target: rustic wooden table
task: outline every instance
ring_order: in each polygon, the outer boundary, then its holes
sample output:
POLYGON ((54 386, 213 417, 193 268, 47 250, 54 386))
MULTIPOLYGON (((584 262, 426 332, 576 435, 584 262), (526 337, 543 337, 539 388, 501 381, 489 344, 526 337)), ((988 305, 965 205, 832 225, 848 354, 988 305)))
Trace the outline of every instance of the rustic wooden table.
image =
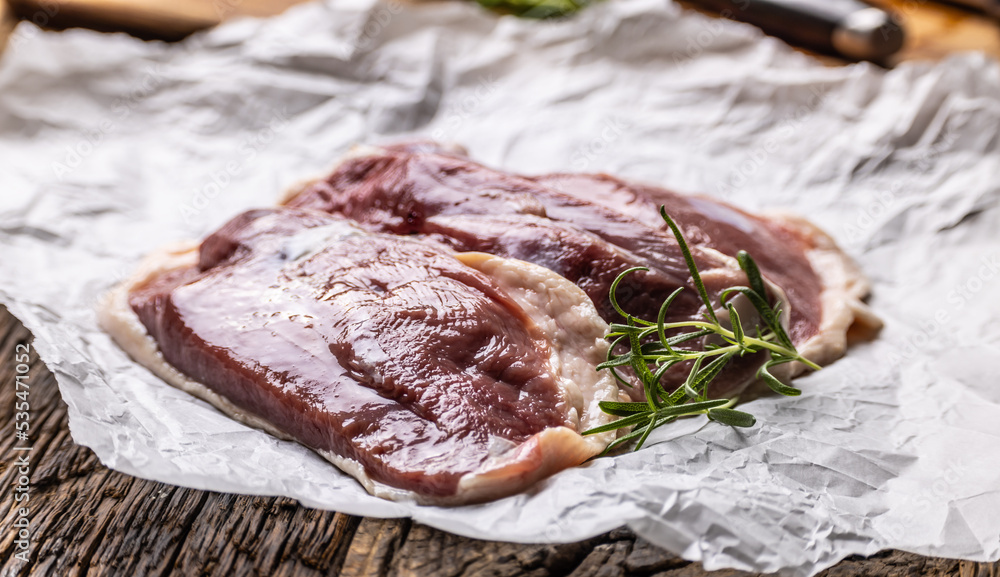
MULTIPOLYGON (((0 311, 0 455, 0 577, 23 575, 229 575, 514 576, 634 576, 682 577, 747 575, 732 571, 709 572, 653 546, 623 528, 583 542, 561 545, 519 545, 462 538, 406 520, 379 520, 308 509, 289 499, 232 495, 186 489, 131 477, 103 467, 89 449, 74 444, 69 434, 66 409, 52 375, 33 353, 30 367, 32 468, 30 490, 31 550, 28 564, 15 558, 14 488, 19 472, 13 465, 14 347, 31 340, 29 333, 4 308, 0 311)), ((18 16, 49 27, 87 26, 104 30, 125 30, 147 38, 176 39, 235 15, 266 15, 278 13, 299 0, 11 0, 11 7, 0 0, 0 49, 18 16)), ((899 59, 937 59, 959 50, 979 50, 1000 58, 1000 28, 984 16, 922 0, 876 0, 899 11, 911 35, 899 59)), ((888 550, 870 558, 847 559, 824 575, 960 575, 964 577, 1000 577, 1000 563, 984 564, 926 557, 888 550)))
MULTIPOLYGON (((54 377, 31 351, 29 375, 31 467, 29 500, 31 532, 30 562, 16 560, 14 490, 20 473, 14 465, 16 457, 13 421, 15 397, 15 346, 31 342, 31 334, 0 305, 0 469, 0 576, 192 575, 487 577, 526 575, 533 577, 618 577, 633 576, 686 577, 751 575, 735 571, 709 572, 645 542, 624 528, 588 540, 564 545, 523 545, 467 539, 403 519, 381 520, 313 510, 286 498, 244 496, 193 490, 135 478, 103 467, 92 451, 73 442, 68 429, 66 405, 60 397, 54 377)), ((975 577, 1000 577, 1000 563, 985 564, 928 557, 888 550, 870 558, 851 558, 825 572, 824 576, 857 576, 923 575, 975 577)))
MULTIPOLYGON (((274 15, 303 0, 5 0, 11 4, 8 9, 21 19, 33 21, 44 27, 84 26, 102 30, 124 30, 145 38, 173 40, 215 25, 228 18, 245 15, 254 16, 274 15)), ((978 50, 1000 59, 1000 28, 995 20, 976 12, 930 0, 868 0, 898 13, 908 34, 904 48, 893 60, 939 59, 959 51, 978 50)), ((0 48, 4 43, 4 29, 0 26, 0 48)), ((825 62, 836 64, 838 60, 823 57, 825 62)), ((403 0, 410 2, 426 2, 435 0, 403 0)), ((0 13, 4 10, 4 0, 0 0, 0 13)))

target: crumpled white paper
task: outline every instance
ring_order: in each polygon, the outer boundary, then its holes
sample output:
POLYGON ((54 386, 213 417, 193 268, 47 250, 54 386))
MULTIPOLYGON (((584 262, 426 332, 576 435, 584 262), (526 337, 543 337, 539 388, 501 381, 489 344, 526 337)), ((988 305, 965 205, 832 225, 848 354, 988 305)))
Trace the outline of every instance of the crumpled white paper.
POLYGON ((495 17, 470 4, 410 5, 344 0, 298 7, 272 20, 238 20, 174 46, 76 30, 54 35, 21 23, 0 65, 0 300, 35 334, 37 351, 56 375, 69 411, 72 435, 114 469, 145 478, 216 491, 290 496, 307 505, 367 516, 406 516, 466 536, 528 542, 574 541, 626 524, 648 539, 707 567, 812 574, 851 554, 897 548, 932 555, 995 561, 1000 555, 1000 304, 1000 145, 1000 66, 976 54, 959 55, 939 63, 908 63, 888 72, 866 64, 828 68, 745 25, 708 18, 656 0, 618 0, 595 6, 564 22, 537 22, 495 17), (806 215, 838 238, 874 281, 872 304, 888 325, 878 340, 853 348, 845 359, 798 382, 805 392, 798 398, 763 398, 746 405, 760 423, 748 431, 692 420, 660 430, 650 448, 563 472, 528 493, 476 507, 422 507, 378 500, 310 451, 240 425, 161 381, 128 359, 96 326, 94 307, 100 295, 129 272, 144 253, 168 241, 200 237, 245 208, 271 205, 285 186, 321 171, 352 144, 413 135, 466 144, 476 160, 515 171, 601 171, 717 196, 752 210, 779 208, 806 215))

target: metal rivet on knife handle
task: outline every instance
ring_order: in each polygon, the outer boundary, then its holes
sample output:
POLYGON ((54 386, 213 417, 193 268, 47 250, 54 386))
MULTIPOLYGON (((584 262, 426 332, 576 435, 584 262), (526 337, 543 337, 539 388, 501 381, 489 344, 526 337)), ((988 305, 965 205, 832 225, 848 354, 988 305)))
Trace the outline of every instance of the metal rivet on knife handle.
POLYGON ((851 58, 873 60, 877 61, 884 59, 898 51, 904 43, 904 32, 898 23, 885 11, 875 8, 866 8, 852 13, 845 18, 834 31, 831 40, 836 51, 851 58))

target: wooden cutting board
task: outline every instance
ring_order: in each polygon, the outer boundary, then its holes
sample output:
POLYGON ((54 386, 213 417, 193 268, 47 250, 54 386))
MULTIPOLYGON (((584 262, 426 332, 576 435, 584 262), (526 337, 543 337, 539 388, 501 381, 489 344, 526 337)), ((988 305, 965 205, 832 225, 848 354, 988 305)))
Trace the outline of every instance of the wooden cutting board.
MULTIPOLYGON (((80 26, 109 31, 125 31, 144 38, 175 40, 236 16, 264 16, 275 15, 304 0, 0 0, 9 1, 14 12, 19 18, 33 21, 45 27, 62 28, 80 26)), ((907 42, 896 60, 939 59, 956 52, 978 49, 1000 60, 1000 27, 996 21, 982 14, 929 0, 869 0, 873 3, 894 11, 901 17, 908 33, 907 42)), ((837 59, 823 58, 828 63, 840 63, 837 59)), ((0 45, 2 45, 4 28, 0 28, 0 45)))

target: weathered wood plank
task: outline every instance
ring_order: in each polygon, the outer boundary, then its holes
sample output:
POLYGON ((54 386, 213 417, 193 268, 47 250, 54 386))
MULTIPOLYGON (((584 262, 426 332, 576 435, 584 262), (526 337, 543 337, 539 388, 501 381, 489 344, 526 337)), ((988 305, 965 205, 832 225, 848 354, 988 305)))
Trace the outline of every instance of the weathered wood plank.
POLYGON ((0 0, 0 56, 2 56, 6 48, 15 23, 15 19, 13 15, 10 7, 6 0, 0 0))
POLYGON ((306 0, 62 0, 1 0, 10 3, 12 11, 23 19, 31 20, 44 27, 58 29, 79 26, 105 31, 125 31, 144 38, 154 38, 166 40, 178 40, 194 32, 214 26, 226 19, 239 16, 268 16, 278 14, 293 5, 306 0))
MULTIPOLYGON (((82 26, 109 31, 126 31, 142 37, 175 40, 235 16, 267 16, 277 14, 305 0, 17 0, 0 0, 11 3, 19 16, 45 26, 58 28, 82 26)), ((894 11, 907 31, 907 40, 901 52, 893 58, 894 62, 913 60, 938 60, 959 51, 978 50, 995 57, 1000 57, 1000 36, 996 31, 996 22, 984 14, 938 2, 922 0, 869 0, 875 5, 894 11)), ((846 63, 836 58, 821 57, 823 61, 832 64, 846 63)), ((697 4, 687 1, 684 6, 697 8, 697 4)), ((0 47, 2 47, 3 31, 0 27, 0 47)), ((0 6, 1 14, 6 6, 0 6)))
POLYGON ((411 521, 405 519, 383 520, 366 518, 362 520, 352 540, 340 573, 340 577, 386 577, 389 571, 388 561, 393 559, 407 537, 412 525, 411 521))
MULTIPOLYGON (((32 530, 31 563, 24 564, 13 557, 15 534, 11 527, 16 514, 12 486, 17 477, 12 429, 14 394, 13 380, 15 344, 30 341, 29 333, 0 306, 0 432, 0 522, 0 576, 181 575, 230 575, 384 577, 516 577, 639 577, 735 577, 749 574, 733 571, 706 573, 699 564, 686 562, 621 529, 581 542, 562 545, 523 545, 467 539, 402 519, 366 519, 305 508, 290 499, 234 495, 192 490, 139 479, 109 470, 101 465, 90 450, 73 443, 68 431, 66 411, 53 377, 32 352, 30 382, 32 463, 30 505, 32 530)), ((930 558, 891 550, 867 559, 848 559, 825 573, 826 577, 912 575, 951 575, 965 577, 1000 577, 1000 563, 983 564, 930 558)))

